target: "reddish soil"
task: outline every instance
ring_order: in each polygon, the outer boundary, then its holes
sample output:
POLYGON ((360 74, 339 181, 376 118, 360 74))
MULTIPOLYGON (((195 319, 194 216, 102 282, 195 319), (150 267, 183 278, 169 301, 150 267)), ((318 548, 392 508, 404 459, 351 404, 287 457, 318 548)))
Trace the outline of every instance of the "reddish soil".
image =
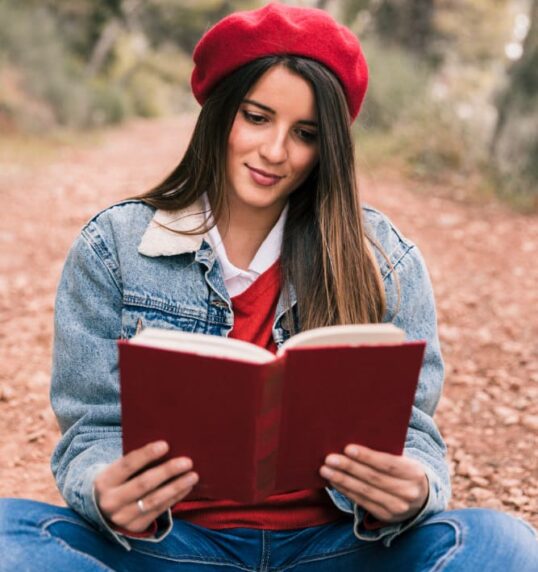
MULTIPOLYGON (((498 508, 523 517, 538 526, 538 266, 530 262, 538 256, 538 217, 520 215, 493 201, 481 206, 453 200, 432 189, 412 190, 403 182, 380 175, 370 175, 361 182, 364 200, 388 214, 407 236, 419 244, 428 264, 436 294, 440 332, 447 369, 446 386, 436 417, 448 444, 454 491, 452 507, 479 506, 498 508)), ((45 161, 17 160, 15 155, 0 158, 0 496, 25 497, 62 504, 49 468, 49 457, 59 434, 48 400, 55 287, 68 249, 84 222, 95 212, 122 198, 139 193, 160 180, 176 164, 193 123, 191 116, 171 120, 139 121, 106 133, 99 144, 66 146, 45 161)))

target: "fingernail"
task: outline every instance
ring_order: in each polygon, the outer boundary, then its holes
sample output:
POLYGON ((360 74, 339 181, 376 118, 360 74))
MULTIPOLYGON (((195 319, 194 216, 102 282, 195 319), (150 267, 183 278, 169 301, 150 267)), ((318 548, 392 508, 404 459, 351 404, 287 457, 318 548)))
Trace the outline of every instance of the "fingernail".
POLYGON ((198 475, 195 473, 193 473, 189 475, 186 480, 188 485, 194 485, 198 480, 198 475))
POLYGON ((348 455, 353 456, 357 456, 359 453, 359 448, 355 445, 351 445, 347 447, 346 452, 348 455))
POLYGON ((333 476, 334 472, 329 468, 325 466, 322 466, 320 470, 321 475, 325 478, 331 479, 330 478, 333 476))
POLYGON ((186 470, 190 468, 191 464, 190 460, 189 460, 185 458, 181 458, 181 459, 176 460, 174 464, 176 469, 179 470, 186 470))
POLYGON ((326 459, 326 463, 333 466, 338 466, 340 463, 338 456, 334 455, 329 455, 326 459))
POLYGON ((166 452, 168 448, 168 444, 164 441, 157 441, 153 446, 153 451, 157 454, 161 454, 166 452))

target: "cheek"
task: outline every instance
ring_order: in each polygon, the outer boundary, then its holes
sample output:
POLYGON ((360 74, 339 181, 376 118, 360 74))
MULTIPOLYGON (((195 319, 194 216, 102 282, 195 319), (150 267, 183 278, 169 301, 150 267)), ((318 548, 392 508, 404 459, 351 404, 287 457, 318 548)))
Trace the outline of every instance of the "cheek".
POLYGON ((227 158, 229 163, 232 159, 233 161, 234 156, 237 152, 238 144, 238 135, 236 125, 237 121, 233 125, 229 135, 227 147, 227 158))
POLYGON ((301 173, 301 178, 306 177, 314 167, 317 163, 319 154, 317 150, 309 150, 303 153, 298 159, 296 164, 297 166, 297 171, 301 173))
POLYGON ((251 132, 242 125, 240 120, 236 119, 232 127, 228 140, 228 160, 232 160, 237 157, 242 155, 250 150, 255 143, 251 132))

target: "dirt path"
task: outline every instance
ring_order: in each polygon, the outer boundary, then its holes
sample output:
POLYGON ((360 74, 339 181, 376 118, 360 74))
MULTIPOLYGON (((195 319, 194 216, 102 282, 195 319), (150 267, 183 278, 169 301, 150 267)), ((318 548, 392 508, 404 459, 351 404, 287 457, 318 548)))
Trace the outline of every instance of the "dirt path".
MULTIPOLYGON (((475 207, 430 194, 412 192, 395 180, 370 176, 362 181, 363 198, 388 214, 401 230, 422 248, 431 274, 438 304, 440 330, 447 367, 446 389, 436 417, 449 445, 454 491, 453 507, 477 505, 498 508, 526 517, 538 528, 538 266, 531 262, 538 254, 538 218, 517 215, 500 206, 475 207)), ((62 503, 49 470, 49 457, 59 434, 48 400, 54 292, 68 247, 86 220, 98 210, 119 199, 141 192, 157 182, 175 165, 192 125, 191 117, 135 123, 108 133, 96 147, 66 148, 50 162, 30 167, 0 156, 0 496, 17 496, 62 503)))

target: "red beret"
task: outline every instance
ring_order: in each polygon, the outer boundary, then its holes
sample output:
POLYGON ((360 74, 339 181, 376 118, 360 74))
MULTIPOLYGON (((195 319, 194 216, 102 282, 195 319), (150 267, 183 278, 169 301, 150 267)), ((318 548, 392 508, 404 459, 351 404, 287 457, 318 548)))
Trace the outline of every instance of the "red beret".
POLYGON ((367 63, 358 40, 349 29, 339 24, 327 13, 319 9, 298 7, 272 3, 260 9, 233 13, 220 21, 206 32, 196 46, 193 56, 195 65, 191 78, 192 90, 198 102, 203 104, 214 86, 223 78, 246 63, 265 56, 287 54, 307 57, 319 61, 332 71, 340 81, 344 89, 351 117, 355 119, 358 114, 367 89, 368 77, 367 63))

